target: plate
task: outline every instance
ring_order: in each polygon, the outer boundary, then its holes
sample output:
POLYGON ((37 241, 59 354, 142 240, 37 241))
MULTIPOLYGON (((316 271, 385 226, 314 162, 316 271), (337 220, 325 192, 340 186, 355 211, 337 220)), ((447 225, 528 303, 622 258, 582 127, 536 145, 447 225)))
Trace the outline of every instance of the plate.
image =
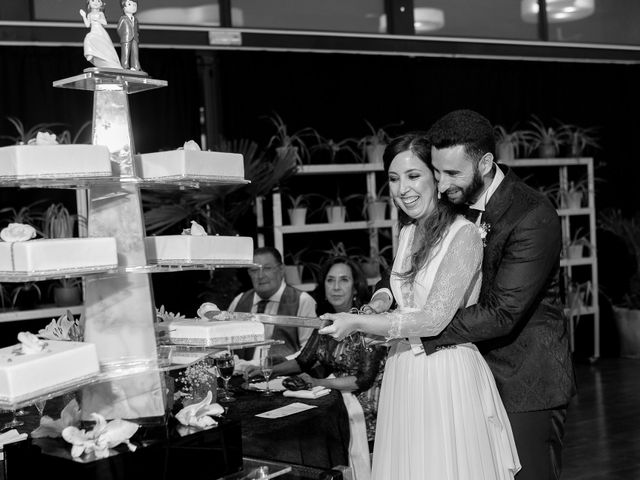
MULTIPOLYGON (((266 381, 258 381, 256 382, 246 382, 241 385, 244 389, 248 390, 259 391, 266 391, 266 381)), ((270 390, 276 392, 280 392, 286 390, 282 383, 283 380, 288 377, 282 376, 284 377, 277 377, 269 381, 269 386, 270 390)))

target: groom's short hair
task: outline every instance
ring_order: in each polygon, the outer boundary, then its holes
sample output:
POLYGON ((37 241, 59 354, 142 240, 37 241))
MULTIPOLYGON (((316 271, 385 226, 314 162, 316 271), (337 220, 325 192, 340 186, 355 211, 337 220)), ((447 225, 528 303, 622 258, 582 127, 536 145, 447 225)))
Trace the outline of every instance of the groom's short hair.
POLYGON ((463 145, 466 153, 473 158, 479 159, 488 152, 495 156, 495 143, 494 128, 487 118, 477 112, 467 109, 460 109, 448 113, 435 122, 428 132, 427 137, 433 146, 437 149, 446 148, 463 145))

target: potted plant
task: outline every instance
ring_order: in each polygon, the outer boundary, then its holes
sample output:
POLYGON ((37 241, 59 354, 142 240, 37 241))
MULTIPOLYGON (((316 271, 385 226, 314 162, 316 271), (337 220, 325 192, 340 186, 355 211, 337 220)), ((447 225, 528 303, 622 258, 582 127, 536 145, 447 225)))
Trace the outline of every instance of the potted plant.
POLYGON ((291 225, 305 225, 306 221, 306 216, 310 199, 314 197, 326 198, 321 195, 313 193, 308 193, 310 194, 286 195, 290 206, 287 210, 291 225))
POLYGON ((570 181, 566 189, 559 189, 558 191, 560 208, 567 209, 578 209, 582 207, 584 198, 585 198, 587 191, 587 184, 586 179, 576 182, 570 181))
POLYGON ((318 154, 325 153, 322 159, 323 160, 317 163, 336 163, 336 160, 340 158, 349 159, 358 163, 362 160, 356 148, 359 140, 351 138, 347 138, 337 142, 330 138, 326 138, 316 134, 317 143, 310 148, 310 155, 317 157, 318 154))
POLYGON ((524 130, 519 130, 513 129, 509 131, 501 125, 495 125, 494 130, 496 141, 496 153, 498 161, 509 161, 519 157, 521 153, 523 153, 526 148, 527 144, 531 139, 531 132, 524 130))
POLYGON ((366 158, 369 163, 382 163, 383 159, 383 153, 391 138, 390 134, 385 130, 393 126, 400 126, 405 122, 401 122, 384 126, 376 129, 368 120, 364 120, 369 129, 369 133, 360 139, 358 142, 363 151, 363 157, 366 158))
POLYGON ((68 238, 73 237, 74 226, 76 220, 76 216, 69 213, 68 209, 61 203, 52 203, 43 214, 43 235, 47 238, 68 238))
POLYGON ((358 199, 362 201, 362 217, 372 222, 383 220, 386 218, 386 211, 390 201, 390 197, 382 194, 386 187, 388 182, 385 182, 376 194, 354 194, 347 196, 344 200, 345 203, 353 199, 358 199))
POLYGON ((375 278, 379 277, 381 273, 381 269, 386 272, 390 269, 390 265, 384 253, 391 250, 393 246, 389 245, 379 250, 373 249, 369 256, 359 255, 355 257, 364 273, 367 278, 375 278))
POLYGON ((12 307, 19 310, 30 310, 36 307, 37 304, 41 301, 42 293, 36 282, 26 282, 13 288, 11 292, 12 307))
POLYGON ((628 289, 622 296, 622 300, 613 305, 613 310, 620 337, 620 343, 621 357, 640 358, 640 212, 631 217, 623 215, 620 210, 612 209, 607 209, 600 212, 598 216, 598 227, 602 230, 615 235, 623 241, 631 257, 635 258, 635 266, 636 270, 630 280, 628 289))
POLYGON ((326 215, 329 223, 345 223, 346 217, 346 207, 343 202, 338 191, 335 198, 331 198, 325 197, 325 201, 320 208, 325 210, 326 215))
POLYGON ((303 160, 309 156, 309 150, 304 139, 310 136, 315 136, 317 139, 317 134, 313 128, 306 127, 291 133, 288 129, 287 125, 278 113, 274 112, 270 115, 265 117, 275 128, 276 132, 271 136, 267 144, 267 148, 274 147, 276 151, 276 155, 278 160, 294 167, 303 163, 303 160))
POLYGON ((303 254, 307 251, 307 247, 295 252, 287 252, 285 255, 285 264, 284 266, 285 282, 290 285, 298 285, 302 283, 302 280, 305 264, 302 259, 303 254))
POLYGON ((572 238, 565 247, 565 253, 566 257, 570 259, 583 258, 585 255, 585 248, 588 253, 591 250, 592 246, 587 237, 581 234, 583 228, 578 228, 572 238))
POLYGON ((40 236, 45 236, 41 228, 41 224, 43 219, 43 213, 36 208, 36 207, 49 200, 45 199, 42 199, 33 202, 30 204, 17 209, 14 207, 7 207, 0 209, 0 215, 7 213, 10 213, 5 220, 8 223, 17 223, 26 224, 32 226, 40 236))
POLYGON ((598 127, 582 127, 569 124, 562 127, 565 138, 565 142, 568 147, 568 155, 571 157, 581 157, 589 149, 601 149, 597 135, 598 127))
POLYGON ((52 291, 55 305, 60 307, 67 306, 80 305, 82 302, 82 282, 81 278, 62 278, 50 285, 50 291, 52 291))
POLYGON ((561 148, 566 143, 566 133, 562 127, 555 128, 546 126, 537 116, 533 115, 529 123, 531 129, 526 132, 527 138, 527 150, 528 156, 534 152, 541 158, 553 158, 557 156, 561 148))

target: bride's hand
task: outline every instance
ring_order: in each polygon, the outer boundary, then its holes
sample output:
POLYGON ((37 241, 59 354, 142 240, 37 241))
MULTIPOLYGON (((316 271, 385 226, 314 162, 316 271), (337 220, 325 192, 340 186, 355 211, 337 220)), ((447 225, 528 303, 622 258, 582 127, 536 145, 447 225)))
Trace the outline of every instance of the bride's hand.
POLYGON ((82 9, 80 9, 79 12, 80 14, 83 19, 86 18, 86 12, 82 9))
POLYGON ((358 315, 346 313, 341 313, 331 314, 327 313, 319 317, 324 320, 332 320, 332 324, 319 329, 318 333, 328 335, 339 341, 341 341, 347 336, 357 330, 358 315))

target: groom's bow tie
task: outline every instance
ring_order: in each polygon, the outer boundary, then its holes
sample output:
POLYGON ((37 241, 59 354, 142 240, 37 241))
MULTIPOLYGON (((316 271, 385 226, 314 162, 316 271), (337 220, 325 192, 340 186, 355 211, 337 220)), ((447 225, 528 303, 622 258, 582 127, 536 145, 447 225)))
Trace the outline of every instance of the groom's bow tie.
POLYGON ((465 218, 472 222, 472 223, 476 223, 482 211, 478 209, 467 207, 465 212, 464 213, 465 218))

